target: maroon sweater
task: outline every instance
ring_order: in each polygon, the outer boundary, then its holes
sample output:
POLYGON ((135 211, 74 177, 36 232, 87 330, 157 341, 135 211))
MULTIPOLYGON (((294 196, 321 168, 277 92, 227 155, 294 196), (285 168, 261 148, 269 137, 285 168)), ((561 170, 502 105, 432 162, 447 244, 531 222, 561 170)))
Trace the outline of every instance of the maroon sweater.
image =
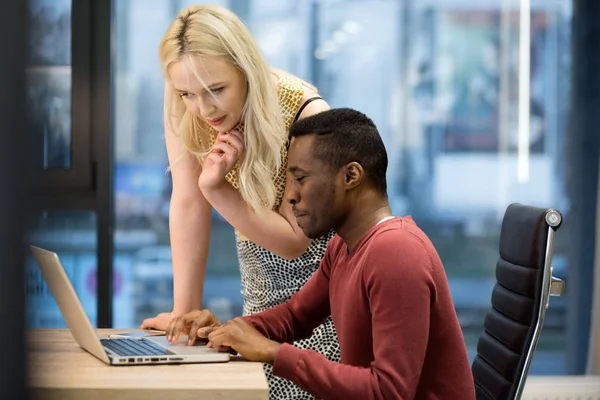
POLYGON ((475 400, 474 384, 463 337, 453 305, 444 269, 434 246, 410 217, 390 219, 372 228, 349 253, 345 242, 337 235, 331 240, 318 270, 304 286, 285 303, 261 313, 244 318, 268 338, 282 343, 274 363, 274 374, 287 379, 321 399, 386 399, 475 400), (310 336, 313 329, 331 315, 335 324, 341 348, 341 364, 331 362, 315 351, 296 348, 288 343, 310 336))

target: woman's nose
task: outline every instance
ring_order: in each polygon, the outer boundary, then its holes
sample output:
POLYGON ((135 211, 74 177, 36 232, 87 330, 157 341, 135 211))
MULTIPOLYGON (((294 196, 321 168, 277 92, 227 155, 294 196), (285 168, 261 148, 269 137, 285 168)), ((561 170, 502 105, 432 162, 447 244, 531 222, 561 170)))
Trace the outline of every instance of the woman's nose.
POLYGON ((197 110, 199 115, 203 118, 209 118, 214 117, 214 112, 216 108, 213 101, 210 99, 203 99, 200 95, 197 99, 196 104, 197 110))

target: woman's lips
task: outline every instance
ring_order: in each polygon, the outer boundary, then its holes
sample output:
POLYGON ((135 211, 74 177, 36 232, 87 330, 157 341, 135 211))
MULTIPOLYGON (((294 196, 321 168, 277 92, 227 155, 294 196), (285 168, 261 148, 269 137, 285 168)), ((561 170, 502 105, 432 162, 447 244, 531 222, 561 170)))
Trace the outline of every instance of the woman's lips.
POLYGON ((205 119, 206 122, 213 126, 217 126, 221 124, 224 120, 227 117, 225 116, 224 116, 217 119, 205 119))

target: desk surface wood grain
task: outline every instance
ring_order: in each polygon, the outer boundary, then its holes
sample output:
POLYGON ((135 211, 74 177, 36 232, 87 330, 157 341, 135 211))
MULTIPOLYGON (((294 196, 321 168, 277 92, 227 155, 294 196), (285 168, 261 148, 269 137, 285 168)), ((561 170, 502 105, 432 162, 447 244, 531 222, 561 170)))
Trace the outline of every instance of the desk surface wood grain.
MULTIPOLYGON (((268 386, 261 364, 237 361, 226 363, 141 366, 108 366, 79 347, 67 329, 34 329, 28 331, 28 383, 35 399, 65 399, 104 400, 111 399, 138 400, 153 398, 172 400, 202 399, 263 400, 268 400, 268 386)), ((590 395, 586 399, 600 400, 600 376, 571 376, 557 377, 529 376, 524 391, 523 400, 546 398, 563 393, 575 392, 590 395)), ((97 329, 98 337, 105 337, 125 330, 97 329)))
MULTIPOLYGON (((35 398, 52 399, 82 399, 89 400, 118 398, 130 400, 154 398, 166 398, 170 400, 189 399, 199 399, 268 400, 268 385, 261 363, 238 361, 231 361, 227 363, 138 366, 108 366, 79 347, 67 329, 34 329, 28 331, 27 339, 28 349, 28 383, 35 398)), ((122 330, 97 329, 98 337, 105 337, 112 333, 123 332, 122 330)))

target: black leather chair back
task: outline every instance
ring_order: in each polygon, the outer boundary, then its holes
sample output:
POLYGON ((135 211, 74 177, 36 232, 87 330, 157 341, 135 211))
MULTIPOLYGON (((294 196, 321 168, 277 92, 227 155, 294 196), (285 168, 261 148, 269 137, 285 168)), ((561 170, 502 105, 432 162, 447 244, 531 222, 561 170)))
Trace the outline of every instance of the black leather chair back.
POLYGON ((553 283, 551 272, 551 263, 554 232, 561 224, 562 218, 559 212, 553 209, 537 208, 514 203, 507 208, 502 223, 498 261, 496 267, 496 283, 492 293, 492 307, 485 316, 484 330, 478 342, 477 351, 472 367, 476 390, 477 400, 507 400, 519 399, 522 391, 541 330, 549 295, 552 291, 563 292, 564 283, 560 289, 558 280, 553 283))

